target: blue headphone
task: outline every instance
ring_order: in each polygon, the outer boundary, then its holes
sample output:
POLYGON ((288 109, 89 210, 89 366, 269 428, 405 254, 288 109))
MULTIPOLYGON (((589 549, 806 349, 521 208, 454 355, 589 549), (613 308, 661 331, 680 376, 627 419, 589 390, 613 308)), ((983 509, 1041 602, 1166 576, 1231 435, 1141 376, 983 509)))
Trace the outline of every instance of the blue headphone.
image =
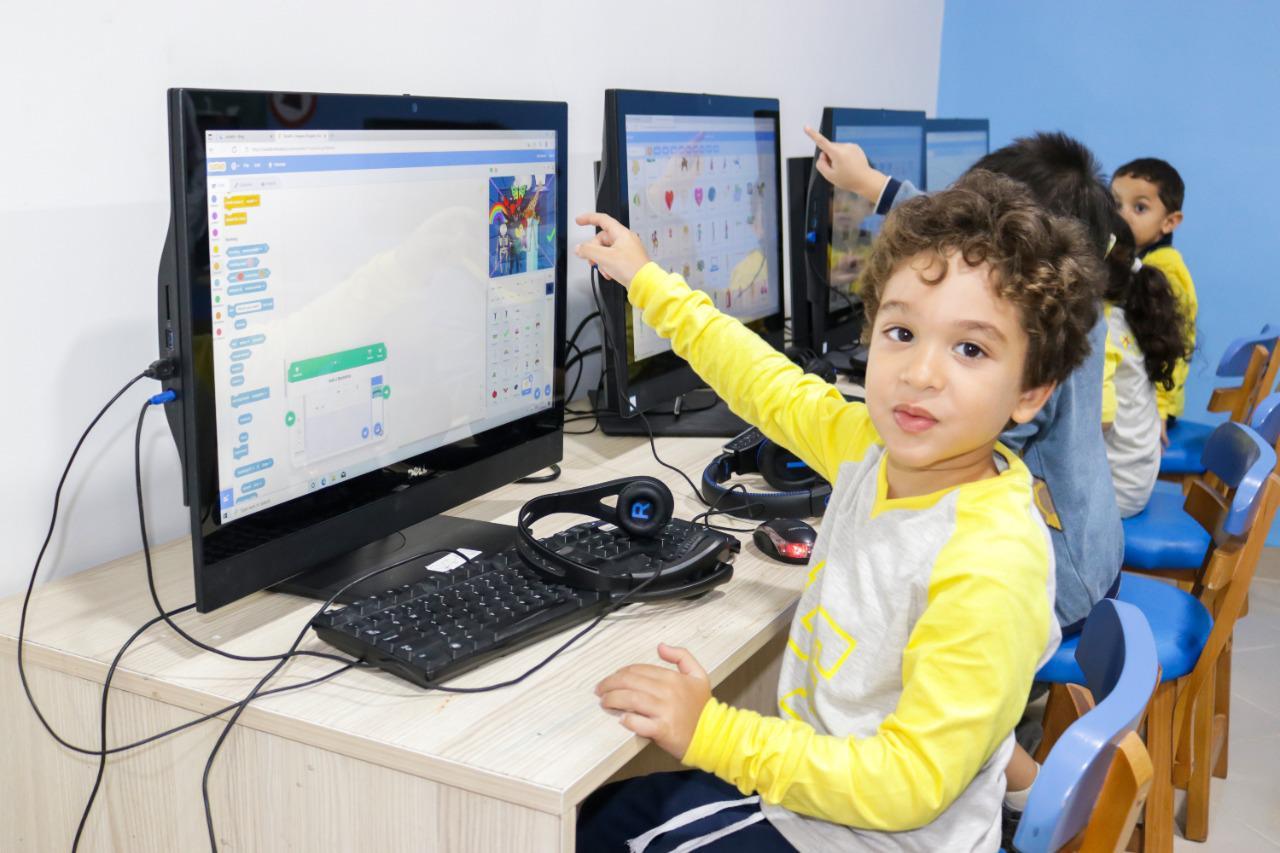
POLYGON ((771 441, 753 427, 740 434, 725 445, 722 452, 704 469, 700 492, 707 503, 734 516, 748 519, 763 520, 781 517, 798 518, 821 516, 825 511, 832 489, 831 485, 794 454, 771 441), (757 492, 725 486, 732 476, 759 473, 775 491, 757 492))

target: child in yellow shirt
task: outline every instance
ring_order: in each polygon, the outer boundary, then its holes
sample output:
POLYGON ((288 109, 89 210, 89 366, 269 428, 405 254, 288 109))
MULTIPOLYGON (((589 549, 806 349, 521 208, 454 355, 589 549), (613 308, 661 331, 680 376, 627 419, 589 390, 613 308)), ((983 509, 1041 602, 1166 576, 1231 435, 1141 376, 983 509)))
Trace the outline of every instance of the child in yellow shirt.
POLYGON ((792 628, 778 688, 778 718, 730 707, 711 699, 709 678, 690 651, 661 645, 657 654, 676 668, 637 663, 605 679, 595 688, 604 709, 696 770, 632 780, 598 791, 580 810, 578 847, 585 850, 660 849, 721 838, 736 850, 828 850, 881 845, 911 850, 986 850, 998 847, 1006 768, 1032 676, 1061 636, 1054 614, 1053 548, 1033 496, 1030 472, 1017 456, 997 442, 1002 429, 1029 421, 1089 351, 1088 334, 1097 317, 1098 261, 1078 223, 1046 214, 1017 181, 976 171, 947 191, 905 202, 888 217, 861 280, 870 350, 865 403, 847 403, 837 389, 805 373, 674 275, 649 262, 640 239, 607 216, 592 213, 577 220, 602 230, 576 252, 623 285, 645 318, 739 414, 835 483, 792 628))

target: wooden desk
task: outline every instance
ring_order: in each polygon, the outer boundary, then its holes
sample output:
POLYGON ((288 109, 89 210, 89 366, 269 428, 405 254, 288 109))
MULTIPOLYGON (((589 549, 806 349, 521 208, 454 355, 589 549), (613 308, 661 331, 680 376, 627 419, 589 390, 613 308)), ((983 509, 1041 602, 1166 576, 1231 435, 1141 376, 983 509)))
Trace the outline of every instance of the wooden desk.
MULTIPOLYGON (((626 662, 655 661, 658 640, 689 647, 711 674, 719 698, 771 713, 781 652, 805 571, 764 559, 746 535, 732 582, 700 600, 625 607, 522 685, 480 695, 454 695, 425 691, 379 671, 349 671, 315 687, 258 700, 245 711, 219 755, 209 788, 221 850, 538 851, 573 849, 577 805, 609 778, 672 765, 657 748, 628 732, 599 707, 591 687, 626 662)), ((80 747, 97 748, 100 688, 111 659, 130 634, 153 615, 140 553, 38 588, 29 611, 26 658, 33 693, 55 730, 80 747)), ((0 603, 0 850, 68 850, 93 779, 97 760, 59 747, 41 728, 22 692, 14 660, 20 596, 0 603)), ((81 849, 127 851, 199 851, 208 847, 200 790, 202 768, 222 723, 211 722, 111 759, 81 849)), ((242 699, 272 663, 239 663, 199 651, 159 625, 135 642, 115 676, 109 704, 109 745, 133 741, 242 699)), ((468 517, 512 524, 520 504, 538 494, 626 475, 652 474, 668 483, 677 497, 677 517, 689 518, 702 509, 682 479, 656 464, 646 441, 597 435, 567 439, 563 478, 553 485, 512 485, 454 511, 468 517)), ((227 651, 255 656, 283 652, 315 611, 315 601, 260 592, 209 615, 186 613, 176 619, 188 632, 227 651)), ((171 609, 194 600, 190 547, 186 538, 153 549, 160 600, 171 609)), ((564 640, 562 633, 451 681, 456 687, 494 683, 522 672, 564 640)), ((657 439, 658 453, 695 479, 723 442, 716 439, 657 439)), ((303 658, 292 660, 269 686, 298 683, 338 667, 332 662, 303 658)), ((330 649, 310 635, 303 648, 330 649)))

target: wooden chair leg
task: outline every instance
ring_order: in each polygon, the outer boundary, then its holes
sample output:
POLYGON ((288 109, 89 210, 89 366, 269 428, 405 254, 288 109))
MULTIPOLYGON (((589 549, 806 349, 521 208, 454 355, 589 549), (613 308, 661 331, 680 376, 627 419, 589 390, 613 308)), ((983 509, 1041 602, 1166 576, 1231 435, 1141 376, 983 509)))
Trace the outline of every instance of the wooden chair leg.
POLYGON ((1213 749, 1214 731, 1214 693, 1212 684, 1206 684, 1195 699, 1192 711, 1191 740, 1188 758, 1190 765, 1190 773, 1187 786, 1185 837, 1190 840, 1205 841, 1208 833, 1211 768, 1214 762, 1213 749))
POLYGON ((1222 741, 1219 754, 1213 768, 1213 775, 1223 779, 1227 778, 1228 770, 1229 737, 1231 692, 1231 663, 1234 637, 1225 646, 1220 656, 1215 677, 1214 713, 1223 717, 1223 726, 1222 741))
POLYGON ((1054 683, 1050 685, 1043 721, 1043 736, 1033 758, 1039 763, 1043 764, 1053 746, 1065 731, 1078 717, 1073 700, 1066 685, 1054 683))
POLYGON ((1173 743, 1172 721, 1174 701, 1174 683, 1167 681, 1158 686, 1149 705, 1146 741, 1153 768, 1152 786, 1146 802, 1142 842, 1144 853, 1171 853, 1173 846, 1173 787, 1172 783, 1173 743))

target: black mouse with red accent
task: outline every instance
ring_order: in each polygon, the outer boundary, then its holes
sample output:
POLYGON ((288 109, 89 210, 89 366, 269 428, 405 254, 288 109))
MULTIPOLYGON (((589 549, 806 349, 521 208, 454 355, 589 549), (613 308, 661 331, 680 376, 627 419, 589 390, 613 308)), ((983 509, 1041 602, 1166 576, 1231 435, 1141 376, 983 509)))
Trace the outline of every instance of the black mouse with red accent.
POLYGON ((779 561, 795 564, 804 564, 808 562, 817 534, 813 527, 801 520, 788 518, 775 518, 760 524, 753 533, 753 540, 763 554, 779 561))

